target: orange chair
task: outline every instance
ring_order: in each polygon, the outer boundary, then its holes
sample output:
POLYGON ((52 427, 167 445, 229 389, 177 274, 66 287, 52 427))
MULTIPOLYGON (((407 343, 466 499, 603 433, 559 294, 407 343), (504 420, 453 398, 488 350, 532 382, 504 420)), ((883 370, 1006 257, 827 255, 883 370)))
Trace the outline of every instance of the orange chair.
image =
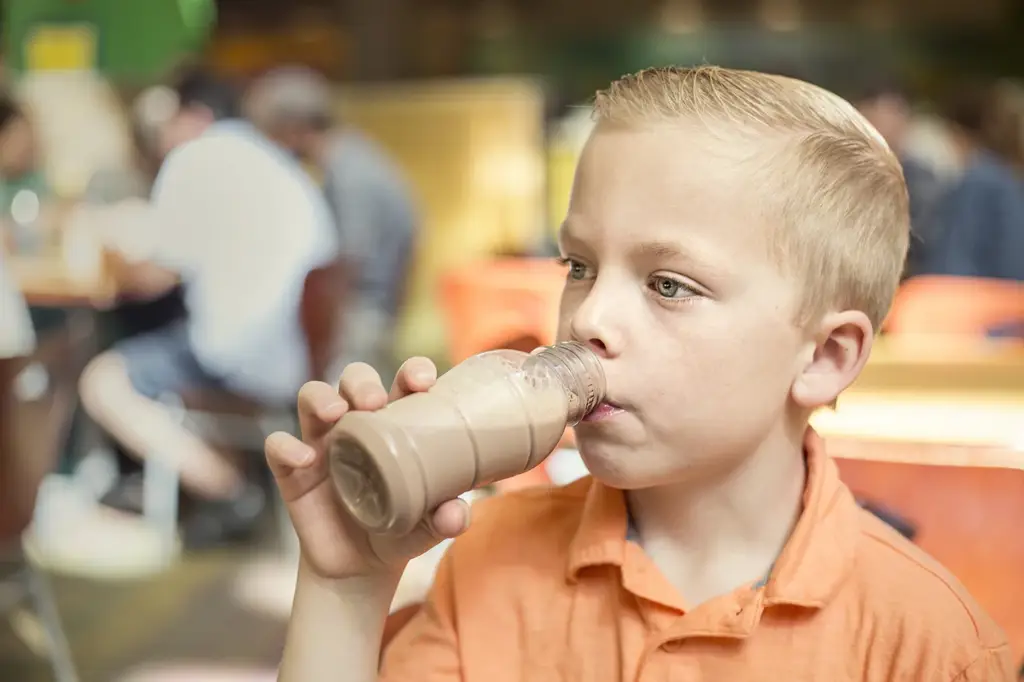
POLYGON ((1024 321, 1024 283, 1004 280, 939 276, 919 276, 907 280, 898 290, 891 310, 883 326, 886 332, 892 334, 922 334, 972 336, 986 336, 992 330, 1000 326, 1024 321))
POLYGON ((552 260, 531 258, 504 258, 474 263, 449 272, 441 278, 442 303, 448 321, 449 352, 452 362, 457 363, 477 353, 498 348, 519 347, 528 350, 535 346, 553 342, 556 338, 559 301, 565 278, 565 268, 552 260))

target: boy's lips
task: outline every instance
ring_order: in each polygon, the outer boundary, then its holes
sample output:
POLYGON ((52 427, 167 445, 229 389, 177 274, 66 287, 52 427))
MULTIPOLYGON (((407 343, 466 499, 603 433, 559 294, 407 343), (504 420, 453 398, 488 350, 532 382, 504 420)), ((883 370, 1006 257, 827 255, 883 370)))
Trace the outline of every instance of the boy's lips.
POLYGON ((619 414, 624 413, 624 409, 613 403, 606 401, 601 403, 593 410, 583 418, 583 422, 593 422, 606 420, 614 417, 619 414))

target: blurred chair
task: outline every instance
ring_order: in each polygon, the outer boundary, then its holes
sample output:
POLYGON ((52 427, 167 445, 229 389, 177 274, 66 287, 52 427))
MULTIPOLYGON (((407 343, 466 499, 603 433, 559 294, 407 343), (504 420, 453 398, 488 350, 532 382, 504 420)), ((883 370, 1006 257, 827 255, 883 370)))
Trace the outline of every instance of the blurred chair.
POLYGON ((508 348, 514 341, 519 345, 534 342, 527 351, 538 345, 552 343, 556 337, 560 299, 566 270, 553 260, 528 258, 507 258, 494 260, 484 260, 447 272, 441 279, 442 304, 446 314, 450 360, 457 363, 477 353, 498 348, 508 348))
POLYGON ((90 324, 72 315, 66 326, 42 338, 34 355, 28 358, 0 360, 0 508, 0 585, 10 589, 0 591, 0 596, 11 596, 7 600, 0 599, 0 612, 10 612, 27 599, 31 602, 47 637, 47 653, 56 682, 75 682, 78 678, 49 583, 42 571, 27 558, 21 548, 21 535, 32 520, 37 492, 44 477, 53 470, 68 434, 77 397, 76 384, 82 363, 76 351, 82 339, 92 333, 90 324))
MULTIPOLYGON (((164 398, 164 402, 177 411, 183 422, 210 441, 246 452, 262 452, 264 439, 272 432, 280 430, 298 434, 296 404, 271 407, 231 392, 202 390, 164 398)), ((320 380, 325 374, 337 349, 335 337, 339 332, 350 281, 349 264, 341 259, 308 273, 305 280, 300 308, 300 322, 306 336, 311 378, 320 380)), ((145 517, 162 531, 168 548, 174 548, 177 527, 179 472, 161 464, 160 458, 152 457, 145 460, 143 491, 145 517)), ((291 550, 291 524, 282 505, 278 505, 281 540, 291 550)))
POLYGON ((1024 321, 1024 283, 1007 280, 937 276, 919 276, 907 280, 898 290, 891 310, 883 326, 884 331, 890 334, 918 334, 986 336, 998 328, 1024 321))

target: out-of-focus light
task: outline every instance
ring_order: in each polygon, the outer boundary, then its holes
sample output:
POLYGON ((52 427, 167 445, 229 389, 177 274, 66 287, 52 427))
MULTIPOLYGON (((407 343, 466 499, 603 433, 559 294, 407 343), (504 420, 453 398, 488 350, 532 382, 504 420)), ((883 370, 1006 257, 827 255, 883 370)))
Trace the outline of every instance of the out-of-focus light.
POLYGON ((174 116, 179 107, 179 101, 174 91, 164 86, 156 86, 148 89, 139 95, 134 104, 134 112, 138 120, 145 126, 158 126, 164 123, 174 116))
POLYGON ((40 200, 38 196, 34 191, 23 189, 16 193, 12 201, 10 209, 11 217, 17 224, 26 226, 30 225, 38 220, 41 208, 40 200))

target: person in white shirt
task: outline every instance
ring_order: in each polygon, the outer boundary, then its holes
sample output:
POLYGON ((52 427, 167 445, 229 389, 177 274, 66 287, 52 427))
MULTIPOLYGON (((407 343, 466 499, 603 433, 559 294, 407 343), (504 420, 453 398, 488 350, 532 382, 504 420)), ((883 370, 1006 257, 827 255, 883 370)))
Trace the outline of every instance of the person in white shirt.
POLYGON ((328 209, 317 188, 298 163, 239 118, 234 90, 204 73, 192 73, 178 85, 178 111, 164 124, 161 136, 167 157, 156 181, 149 206, 141 212, 153 233, 150 257, 125 268, 138 295, 157 296, 181 281, 187 315, 185 321, 123 342, 92 361, 81 378, 80 391, 86 412, 125 447, 140 457, 165 456, 180 471, 183 487, 207 499, 231 501, 243 493, 244 479, 228 459, 182 427, 160 399, 194 389, 224 389, 270 406, 290 404, 302 383, 309 379, 307 345, 298 314, 306 274, 334 260, 338 244, 328 209))
POLYGON ((394 333, 401 313, 421 220, 420 212, 407 178, 386 150, 352 125, 336 117, 336 99, 328 80, 315 70, 299 66, 283 66, 266 73, 251 86, 246 97, 247 115, 265 134, 322 175, 322 191, 333 216, 346 262, 352 266, 354 284, 337 335, 339 348, 326 380, 336 379, 347 364, 358 361, 373 365, 388 382, 397 370, 393 349, 394 333))

